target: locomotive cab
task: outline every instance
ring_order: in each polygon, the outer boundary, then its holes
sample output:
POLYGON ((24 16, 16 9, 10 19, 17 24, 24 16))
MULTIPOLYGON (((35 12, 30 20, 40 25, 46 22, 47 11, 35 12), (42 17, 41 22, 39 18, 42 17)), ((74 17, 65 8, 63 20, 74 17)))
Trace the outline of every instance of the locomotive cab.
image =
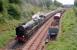
POLYGON ((16 35, 22 36, 24 33, 24 28, 21 26, 20 26, 16 28, 16 35))
POLYGON ((39 15, 39 17, 44 19, 46 17, 43 15, 39 15))
POLYGON ((25 42, 25 40, 28 40, 24 38, 27 37, 27 31, 28 29, 21 26, 20 26, 16 28, 16 40, 19 42, 25 42), (25 37, 25 35, 26 35, 26 36, 25 37))

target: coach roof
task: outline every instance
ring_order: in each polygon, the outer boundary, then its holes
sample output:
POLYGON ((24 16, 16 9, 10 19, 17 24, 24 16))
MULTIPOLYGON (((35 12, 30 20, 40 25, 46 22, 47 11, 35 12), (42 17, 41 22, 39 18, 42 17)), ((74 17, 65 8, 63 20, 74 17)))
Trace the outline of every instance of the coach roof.
POLYGON ((53 16, 57 16, 60 17, 61 15, 61 13, 57 13, 53 16))

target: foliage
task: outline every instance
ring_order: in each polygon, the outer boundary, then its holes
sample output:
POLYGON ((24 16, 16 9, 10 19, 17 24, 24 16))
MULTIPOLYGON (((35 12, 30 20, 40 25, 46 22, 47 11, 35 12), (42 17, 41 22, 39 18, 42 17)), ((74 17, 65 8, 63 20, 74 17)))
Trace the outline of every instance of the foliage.
POLYGON ((9 3, 18 3, 16 4, 20 3, 20 0, 9 0, 9 3))
POLYGON ((3 22, 5 23, 5 19, 3 17, 1 13, 0 15, 0 23, 4 23, 3 22))
POLYGON ((0 12, 4 11, 3 10, 3 4, 2 0, 0 0, 0 12))
POLYGON ((77 0, 75 0, 74 3, 74 4, 77 8, 77 0))
POLYGON ((59 2, 55 0, 54 1, 54 5, 57 6, 61 6, 63 5, 59 2))
POLYGON ((9 6, 8 11, 9 16, 10 15, 15 19, 20 19, 20 14, 19 7, 17 5, 13 4, 9 6))
POLYGON ((52 2, 51 1, 47 1, 46 4, 46 6, 49 10, 50 5, 51 7, 52 2))

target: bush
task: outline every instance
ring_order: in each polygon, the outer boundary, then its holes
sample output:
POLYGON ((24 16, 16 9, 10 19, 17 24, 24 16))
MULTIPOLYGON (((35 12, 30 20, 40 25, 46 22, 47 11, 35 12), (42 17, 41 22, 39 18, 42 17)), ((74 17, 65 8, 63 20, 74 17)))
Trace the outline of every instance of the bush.
POLYGON ((9 3, 20 3, 20 0, 9 0, 9 3))
POLYGON ((3 5, 2 0, 0 0, 0 12, 4 11, 3 10, 3 5))
POLYGON ((5 20, 3 16, 2 15, 1 13, 0 16, 0 23, 5 23, 5 20))
POLYGON ((8 9, 8 14, 9 14, 15 19, 20 19, 20 15, 19 8, 17 5, 10 5, 8 9))
POLYGON ((74 4, 77 8, 77 0, 75 0, 74 3, 74 4))

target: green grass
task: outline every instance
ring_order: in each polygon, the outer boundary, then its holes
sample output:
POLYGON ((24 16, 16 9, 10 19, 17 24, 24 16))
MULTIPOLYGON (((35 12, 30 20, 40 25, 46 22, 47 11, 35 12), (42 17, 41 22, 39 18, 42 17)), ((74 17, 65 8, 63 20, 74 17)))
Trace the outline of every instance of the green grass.
POLYGON ((12 39, 16 36, 14 35, 15 33, 14 29, 13 31, 7 31, 4 33, 0 35, 0 48, 3 48, 4 46, 5 45, 12 39), (9 39, 10 39, 10 40, 9 41, 9 39))
POLYGON ((63 19, 62 17, 61 21, 61 25, 62 29, 61 27, 61 32, 58 37, 56 41, 48 43, 47 46, 47 50, 77 50, 77 18, 74 11, 72 10, 74 9, 70 9, 68 10, 64 13, 63 19))

